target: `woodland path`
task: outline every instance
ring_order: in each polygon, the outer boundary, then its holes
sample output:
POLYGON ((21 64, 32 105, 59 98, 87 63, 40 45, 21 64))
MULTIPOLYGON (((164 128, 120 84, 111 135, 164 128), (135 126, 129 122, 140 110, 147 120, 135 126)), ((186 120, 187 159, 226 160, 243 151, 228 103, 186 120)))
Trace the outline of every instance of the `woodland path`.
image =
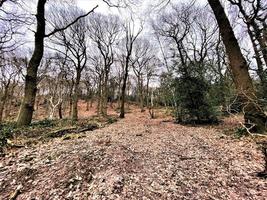
POLYGON ((48 143, 40 144, 33 147, 16 150, 5 158, 0 158, 0 199, 6 199, 21 184, 22 188, 17 200, 30 199, 54 200, 59 199, 121 199, 130 200, 167 199, 171 200, 180 199, 227 199, 231 200, 252 199, 262 200, 267 198, 267 181, 256 177, 255 173, 263 170, 263 158, 261 152, 254 143, 246 139, 234 139, 224 135, 218 130, 207 127, 189 127, 175 124, 160 118, 151 120, 146 113, 127 113, 126 118, 101 129, 86 133, 86 137, 68 140, 56 139, 48 143))

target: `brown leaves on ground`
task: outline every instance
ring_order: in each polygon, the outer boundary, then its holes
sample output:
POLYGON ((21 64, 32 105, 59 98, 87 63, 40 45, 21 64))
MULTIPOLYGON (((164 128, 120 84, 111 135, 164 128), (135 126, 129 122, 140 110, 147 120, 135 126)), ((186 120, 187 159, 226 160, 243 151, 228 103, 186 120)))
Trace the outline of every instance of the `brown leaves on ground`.
POLYGON ((151 120, 148 113, 139 113, 138 111, 127 114, 126 118, 108 126, 88 133, 86 137, 64 140, 57 138, 44 144, 38 144, 32 147, 18 150, 9 154, 0 160, 0 199, 7 199, 21 185, 20 193, 16 199, 42 199, 46 200, 53 199, 90 199, 94 200, 107 199, 134 199, 138 200, 153 199, 232 199, 258 199, 266 199, 267 193, 267 180, 256 177, 256 173, 263 170, 264 160, 260 150, 254 142, 248 139, 236 139, 222 134, 220 130, 207 127, 191 127, 178 125, 168 120, 162 118, 151 120))

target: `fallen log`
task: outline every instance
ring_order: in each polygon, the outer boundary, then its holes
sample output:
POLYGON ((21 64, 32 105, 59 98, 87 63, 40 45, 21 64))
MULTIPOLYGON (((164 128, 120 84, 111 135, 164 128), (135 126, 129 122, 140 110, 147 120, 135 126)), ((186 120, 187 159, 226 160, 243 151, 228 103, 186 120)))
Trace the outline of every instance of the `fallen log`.
POLYGON ((74 131, 78 128, 76 127, 71 127, 69 128, 65 128, 57 130, 55 130, 46 134, 46 137, 56 138, 57 137, 61 137, 69 133, 74 132, 76 132, 74 131))
POLYGON ((67 134, 74 133, 80 133, 88 131, 92 131, 98 128, 99 126, 96 124, 89 124, 85 125, 81 127, 73 127, 65 128, 57 130, 55 130, 46 134, 47 137, 55 138, 57 137, 61 137, 67 134))

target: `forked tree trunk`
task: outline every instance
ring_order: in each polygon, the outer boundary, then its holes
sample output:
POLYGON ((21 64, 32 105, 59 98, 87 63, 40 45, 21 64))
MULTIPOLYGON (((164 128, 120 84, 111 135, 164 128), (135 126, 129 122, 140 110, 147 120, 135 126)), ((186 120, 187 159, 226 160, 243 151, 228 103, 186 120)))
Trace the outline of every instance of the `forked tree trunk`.
POLYGON ((261 133, 265 132, 266 128, 265 126, 266 120, 266 116, 262 109, 254 103, 258 101, 257 100, 253 86, 252 80, 249 74, 248 70, 248 66, 246 61, 242 54, 237 40, 235 36, 232 28, 223 8, 219 0, 208 0, 209 4, 214 12, 219 28, 222 39, 225 46, 228 57, 230 62, 230 66, 233 76, 234 82, 236 86, 238 93, 244 100, 245 105, 244 105, 243 109, 245 113, 245 121, 251 123, 256 124, 253 130, 261 133))
POLYGON ((29 125, 31 122, 33 114, 36 94, 37 90, 37 73, 41 60, 43 56, 44 48, 45 26, 45 8, 46 0, 40 0, 38 1, 36 18, 37 20, 37 30, 35 34, 35 45, 33 54, 30 60, 29 65, 27 69, 27 74, 25 80, 24 98, 23 99, 21 104, 19 113, 17 121, 17 125, 20 126, 29 125))

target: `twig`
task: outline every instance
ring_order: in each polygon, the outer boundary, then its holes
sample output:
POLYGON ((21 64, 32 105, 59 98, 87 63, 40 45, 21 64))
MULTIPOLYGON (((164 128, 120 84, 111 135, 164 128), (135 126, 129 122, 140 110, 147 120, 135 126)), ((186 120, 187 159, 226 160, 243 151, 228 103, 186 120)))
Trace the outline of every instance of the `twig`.
POLYGON ((19 194, 21 194, 21 189, 24 187, 20 184, 12 194, 10 195, 9 200, 16 200, 19 194))
MULTIPOLYGON (((239 121, 236 115, 231 112, 231 107, 236 101, 238 97, 237 95, 236 97, 232 103, 230 105, 226 106, 226 112, 231 116, 235 118, 242 127, 246 129, 246 131, 249 135, 253 136, 253 135, 250 131, 254 126, 255 128, 255 124, 251 124, 250 128, 249 126, 248 128, 243 122, 239 121)), ((245 115, 244 110, 244 109, 242 109, 242 110, 245 115)))

